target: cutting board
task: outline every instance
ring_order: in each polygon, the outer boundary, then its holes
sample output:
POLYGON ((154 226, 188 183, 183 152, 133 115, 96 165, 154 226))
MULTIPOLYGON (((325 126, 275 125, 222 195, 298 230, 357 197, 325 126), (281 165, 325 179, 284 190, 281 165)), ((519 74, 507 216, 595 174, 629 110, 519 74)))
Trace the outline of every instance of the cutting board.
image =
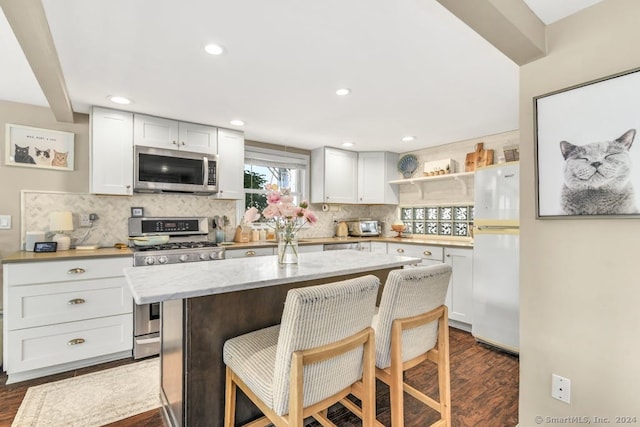
POLYGON ((476 168, 493 164, 494 153, 494 149, 484 150, 484 143, 477 143, 475 147, 475 151, 467 154, 465 161, 465 172, 469 172, 477 170, 476 168))

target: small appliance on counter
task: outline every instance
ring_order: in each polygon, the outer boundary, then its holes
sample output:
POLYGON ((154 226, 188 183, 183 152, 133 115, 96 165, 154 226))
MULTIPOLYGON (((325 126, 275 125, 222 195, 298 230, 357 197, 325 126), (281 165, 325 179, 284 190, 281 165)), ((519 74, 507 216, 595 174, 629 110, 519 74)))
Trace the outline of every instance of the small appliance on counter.
POLYGON ((337 224, 335 234, 336 237, 347 237, 349 234, 348 226, 346 222, 345 221, 341 221, 337 224))
POLYGON ((379 221, 365 218, 366 219, 355 219, 347 221, 348 231, 349 235, 354 237, 375 236, 380 236, 380 228, 379 221))

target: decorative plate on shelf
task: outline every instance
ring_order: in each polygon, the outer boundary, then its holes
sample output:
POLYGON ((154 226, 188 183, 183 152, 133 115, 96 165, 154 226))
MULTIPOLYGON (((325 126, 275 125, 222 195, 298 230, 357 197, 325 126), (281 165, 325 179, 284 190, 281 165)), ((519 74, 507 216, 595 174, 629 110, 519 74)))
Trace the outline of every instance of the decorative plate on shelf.
POLYGON ((400 158, 398 165, 398 170, 402 173, 404 178, 410 178, 418 167, 418 160, 416 156, 412 154, 407 154, 400 158))

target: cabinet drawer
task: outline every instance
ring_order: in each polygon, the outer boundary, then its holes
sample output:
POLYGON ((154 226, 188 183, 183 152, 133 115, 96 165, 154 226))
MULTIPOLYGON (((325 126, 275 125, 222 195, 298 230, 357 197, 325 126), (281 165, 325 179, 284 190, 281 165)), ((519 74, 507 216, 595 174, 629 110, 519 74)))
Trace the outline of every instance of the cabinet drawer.
POLYGON ((5 279, 9 286, 40 283, 47 283, 123 276, 123 269, 132 266, 132 259, 128 257, 118 257, 116 258, 84 259, 57 261, 46 261, 34 263, 30 263, 8 264, 4 266, 5 279))
POLYGON ((444 261, 443 248, 438 246, 405 244, 393 243, 388 243, 388 254, 393 255, 399 255, 413 257, 419 257, 425 259, 443 262, 444 261))
POLYGON ((246 257, 259 256, 274 255, 274 247, 263 247, 261 248, 253 248, 241 249, 225 250, 225 258, 237 258, 246 257))
POLYGON ((117 277, 88 281, 66 282, 51 284, 42 284, 9 288, 8 296, 9 306, 7 322, 8 331, 25 328, 120 314, 131 313, 133 305, 131 294, 124 278, 117 277))
POLYGON ((133 325, 132 314, 121 315, 69 323, 10 331, 6 340, 8 347, 7 352, 8 360, 5 360, 5 368, 9 374, 56 365, 109 354, 132 349, 132 334, 133 325))

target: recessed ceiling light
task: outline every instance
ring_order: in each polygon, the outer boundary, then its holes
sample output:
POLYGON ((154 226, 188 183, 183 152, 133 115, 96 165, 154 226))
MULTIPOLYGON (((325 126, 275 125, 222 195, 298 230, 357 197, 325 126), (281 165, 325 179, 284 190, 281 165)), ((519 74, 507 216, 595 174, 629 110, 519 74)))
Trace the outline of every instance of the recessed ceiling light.
POLYGON ((336 95, 341 96, 345 96, 350 94, 351 90, 347 88, 341 88, 337 90, 336 91, 336 95))
POLYGON ((415 136, 406 136, 402 138, 402 141, 407 142, 414 141, 416 139, 415 136))
POLYGON ((228 122, 232 125, 237 126, 244 126, 245 124, 245 122, 241 120, 237 119, 235 119, 228 122))
POLYGON ((349 141, 346 141, 342 143, 342 146, 347 147, 351 147, 355 145, 354 143, 349 141))
POLYGON ((221 55, 224 51, 224 50, 220 45, 214 44, 209 44, 205 46, 205 51, 210 54, 213 55, 221 55))
POLYGON ((111 102, 119 104, 126 105, 131 103, 131 100, 127 98, 120 96, 109 96, 108 98, 111 102))

